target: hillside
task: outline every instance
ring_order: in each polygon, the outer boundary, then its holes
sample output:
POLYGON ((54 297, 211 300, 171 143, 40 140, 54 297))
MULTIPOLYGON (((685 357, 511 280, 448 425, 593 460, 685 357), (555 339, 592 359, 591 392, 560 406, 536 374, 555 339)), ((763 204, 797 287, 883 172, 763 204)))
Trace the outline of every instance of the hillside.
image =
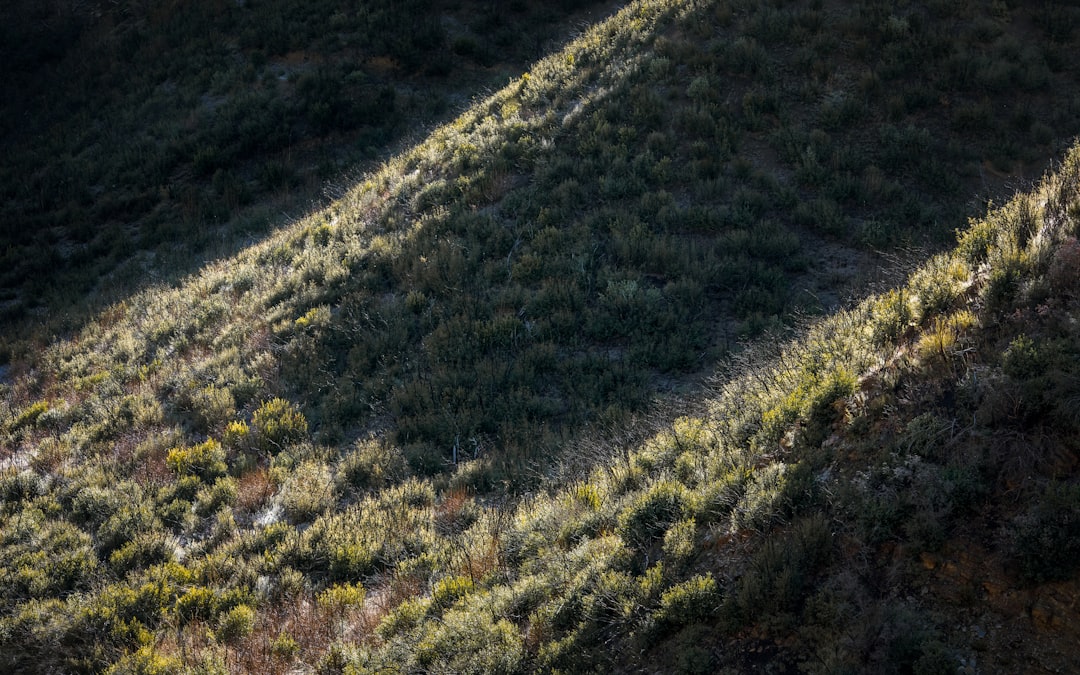
MULTIPOLYGON (((299 10, 277 0, 232 3, 198 0, 154 8, 147 3, 13 0, 0 9, 0 54, 9 75, 0 86, 0 256, 0 361, 41 351, 52 337, 69 336, 93 314, 151 284, 173 285, 208 261, 222 259, 347 190, 358 175, 415 141, 471 100, 527 70, 533 60, 615 4, 414 0, 407 2, 319 0, 299 10)), ((590 185, 599 174, 573 176, 593 200, 618 198, 618 190, 670 193, 681 206, 742 196, 741 220, 790 220, 873 249, 947 242, 956 223, 1036 178, 1080 130, 1074 53, 1079 19, 1070 3, 919 2, 896 11, 890 3, 796 2, 780 5, 726 1, 693 8, 697 22, 644 37, 639 56, 660 64, 625 81, 638 101, 609 98, 609 138, 601 128, 591 142, 611 147, 592 162, 620 159, 601 196, 590 185), (646 175, 644 165, 668 157, 671 165, 646 175), (638 153, 651 135, 650 158, 638 153), (636 150, 620 158, 622 144, 636 150)), ((570 144, 559 144, 559 154, 575 162, 570 144)), ((576 124, 592 133, 595 115, 576 124)), ((561 96, 579 96, 569 81, 561 96)))
POLYGON ((0 659, 15 672, 565 671, 802 672, 1054 672, 1075 663, 1076 555, 1079 543, 1077 327, 1080 149, 1065 150, 1080 123, 1071 27, 1080 16, 1065 4, 843 3, 662 2, 633 2, 363 178, 337 201, 174 283, 152 285, 110 306, 74 334, 36 353, 15 349, 0 401, 0 659), (980 216, 984 203, 1053 157, 1065 158, 1042 183, 980 216), (874 269, 906 258, 911 275, 874 269))
POLYGON ((93 0, 11 0, 0 7, 0 57, 6 74, 0 85, 0 289, 0 314, 6 338, 70 332, 95 312, 151 283, 174 283, 209 260, 223 258, 340 194, 347 183, 466 107, 472 99, 501 86, 578 29, 608 12, 597 1, 547 3, 426 0, 311 1, 302 4, 273 0, 152 3, 93 0))
MULTIPOLYGON (((109 672, 284 672, 305 663, 321 672, 415 671, 452 672, 584 671, 739 672, 768 667, 771 672, 1066 672, 1075 664, 1080 533, 1078 331, 1080 292, 1080 153, 1079 147, 1039 187, 972 223, 949 253, 936 256, 911 274, 906 284, 815 323, 800 339, 776 350, 745 352, 700 402, 701 414, 678 417, 638 443, 609 446, 590 471, 513 504, 470 493, 468 467, 447 482, 408 478, 401 453, 379 438, 361 442, 345 456, 301 443, 303 418, 283 402, 263 406, 248 427, 231 424, 223 440, 169 450, 164 476, 143 465, 129 481, 100 483, 124 464, 117 456, 43 470, 54 457, 36 457, 31 470, 9 471, 3 479, 5 600, 11 609, 0 625, 7 668, 96 670, 119 658, 109 672), (241 518, 273 492, 291 525, 264 515, 250 526, 241 518), (255 480, 270 453, 270 485, 255 480)), ((5 424, 10 433, 42 425, 49 412, 33 405, 5 424)))

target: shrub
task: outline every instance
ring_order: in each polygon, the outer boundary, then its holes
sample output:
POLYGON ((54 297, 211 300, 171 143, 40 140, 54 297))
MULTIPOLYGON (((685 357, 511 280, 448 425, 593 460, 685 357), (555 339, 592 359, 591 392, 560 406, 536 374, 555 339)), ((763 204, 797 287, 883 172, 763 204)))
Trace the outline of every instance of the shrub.
POLYGON ((696 521, 691 518, 679 522, 672 526, 664 535, 663 550, 665 557, 669 564, 686 562, 692 557, 696 550, 696 521))
POLYGON ((244 604, 239 604, 226 612, 219 618, 218 626, 215 632, 215 638, 220 642, 226 644, 234 644, 250 634, 254 628, 256 616, 255 610, 244 604))
POLYGON ((331 316, 329 307, 325 306, 321 306, 310 309, 307 313, 295 320, 294 324, 297 329, 302 330, 313 330, 326 327, 330 323, 331 316))
POLYGON ((203 487, 197 495, 195 509, 197 514, 204 517, 214 514, 224 507, 233 505, 237 498, 238 492, 236 480, 228 476, 224 476, 217 479, 212 485, 203 487))
POLYGON ((1032 339, 1026 335, 1022 334, 1013 340, 1002 355, 1002 371, 1010 377, 1021 381, 1031 379, 1040 376, 1045 372, 1047 359, 1032 339))
POLYGON ((218 607, 218 597, 212 589, 202 586, 197 586, 188 589, 176 599, 173 611, 183 625, 195 620, 208 620, 216 614, 218 607))
POLYGON ((897 341, 912 324, 913 318, 907 294, 902 290, 891 290, 877 299, 872 309, 871 329, 874 342, 879 346, 891 342, 897 341))
POLYGON ((685 490, 682 485, 671 481, 661 480, 636 497, 629 506, 619 515, 619 534, 626 542, 639 546, 647 546, 656 538, 663 534, 681 516, 685 499, 685 490))
POLYGON ((293 523, 310 521, 333 506, 337 500, 335 485, 329 468, 322 462, 310 460, 302 463, 289 474, 281 488, 280 493, 281 502, 287 518, 293 523))
POLYGON ((669 627, 706 621, 715 616, 720 600, 718 586, 713 576, 709 573, 705 575, 697 575, 669 589, 662 594, 659 607, 654 614, 654 618, 659 625, 669 627))
POLYGON ((308 433, 308 424, 305 416, 288 401, 280 398, 273 398, 263 403, 254 413, 251 426, 258 446, 266 454, 275 454, 289 446, 300 442, 306 438, 308 433))
POLYGON ((1006 550, 1016 564, 1021 578, 1030 583, 1039 583, 1068 579, 1080 565, 1080 486, 1054 483, 1049 485, 1027 510, 1006 526, 1004 534, 1006 550))
POLYGON ((596 486, 590 483, 580 482, 574 485, 570 490, 571 497, 576 504, 579 504, 591 511, 598 511, 602 503, 601 495, 596 486))
POLYGON ((251 435, 249 426, 246 422, 234 420, 228 423, 222 437, 222 444, 226 447, 233 450, 242 451, 247 450, 251 441, 251 435))
POLYGON ((819 514, 796 522, 783 536, 767 538, 762 547, 753 557, 747 570, 740 578, 736 592, 728 600, 745 619, 752 619, 774 613, 790 611, 800 602, 812 578, 827 558, 830 534, 828 525, 823 516, 819 514))
POLYGON ((918 309, 918 319, 922 321, 931 316, 948 311, 963 289, 968 275, 968 267, 964 262, 947 255, 939 255, 934 257, 913 274, 909 283, 913 301, 918 309))
POLYGON ((470 577, 456 576, 440 579, 435 585, 432 592, 432 599, 435 604, 444 607, 448 606, 457 600, 467 595, 473 591, 474 585, 470 577))
POLYGON ((178 534, 185 532, 196 524, 197 517, 192 511, 192 502, 182 499, 174 499, 160 505, 157 510, 157 514, 167 528, 171 529, 173 533, 178 534))
POLYGON ((230 418, 236 414, 236 403, 232 393, 228 388, 223 388, 212 385, 208 385, 190 393, 190 405, 196 428, 200 431, 205 432, 215 428, 219 428, 230 418))
POLYGON ((957 350, 964 333, 975 323, 975 317, 973 313, 967 310, 962 310, 945 318, 935 317, 930 327, 920 336, 917 346, 918 353, 924 358, 939 357, 944 363, 948 363, 957 350))
POLYGON ((403 479, 407 473, 407 463, 403 453, 398 447, 377 439, 369 439, 356 442, 353 450, 342 461, 339 467, 339 481, 357 490, 375 490, 397 482, 403 479))
POLYGON ((838 237, 846 233, 846 222, 843 210, 834 200, 825 198, 817 198, 806 202, 802 202, 796 207, 794 215, 798 221, 825 234, 838 237))
POLYGON ((443 616, 443 622, 418 645, 416 657, 418 664, 423 668, 438 672, 513 673, 523 670, 524 640, 516 626, 505 618, 495 618, 484 612, 462 610, 449 612, 443 616))
POLYGON ((410 290, 406 296, 405 303, 407 309, 414 314, 421 314, 428 305, 428 299, 424 293, 418 290, 410 290))
POLYGON ((170 450, 166 458, 166 465, 179 476, 195 476, 208 483, 226 474, 227 470, 225 450, 217 440, 209 439, 198 445, 186 447, 178 447, 170 450))
POLYGON ((732 510, 730 520, 732 530, 753 530, 759 532, 766 532, 779 522, 787 505, 785 498, 787 494, 790 465, 780 462, 774 462, 751 474, 749 480, 744 484, 742 494, 732 510))
POLYGON ((1060 244, 1054 253, 1047 276, 1051 286, 1055 291, 1075 295, 1077 282, 1080 278, 1080 243, 1073 235, 1060 244))
POLYGON ((17 519, 4 521, 4 534, 0 541, 0 564, 6 572, 0 576, 0 602, 19 597, 41 597, 56 596, 87 587, 92 580, 101 575, 90 537, 74 526, 63 521, 46 522, 33 517, 30 509, 20 514, 17 519))
POLYGON ((751 473, 749 469, 740 469, 727 471, 722 469, 715 469, 720 474, 712 478, 704 485, 700 487, 693 502, 695 519, 702 524, 709 524, 719 522, 730 522, 730 516, 732 512, 740 502, 746 490, 747 485, 751 478, 751 473))
POLYGON ((38 401, 23 409, 11 424, 11 429, 16 430, 26 427, 33 426, 42 415, 50 410, 50 405, 47 400, 38 401))
POLYGON ((237 489, 238 493, 235 505, 239 511, 253 513, 262 507, 272 495, 274 490, 268 471, 260 467, 243 473, 237 478, 237 489))
POLYGON ((0 503, 11 504, 25 500, 31 500, 46 493, 46 481, 36 473, 29 470, 17 471, 13 468, 8 468, 0 477, 0 503))
POLYGON ((295 638, 286 632, 282 631, 271 641, 270 648, 271 655, 276 659, 291 662, 298 654, 300 650, 300 645, 295 638))
POLYGON ((428 611, 431 603, 430 599, 424 598, 416 598, 407 600, 385 616, 377 627, 378 634, 384 639, 390 639, 418 625, 428 611))
POLYGON ((111 553, 109 557, 109 564, 118 574, 122 575, 134 569, 142 569, 159 563, 170 562, 174 559, 176 542, 159 532, 148 532, 139 535, 134 539, 111 553))
POLYGON ((117 512, 110 517, 98 528, 97 535, 99 552, 105 555, 133 540, 140 534, 158 530, 161 526, 150 504, 146 502, 124 504, 117 512))
POLYGON ((344 584, 336 584, 319 593, 316 599, 320 608, 332 614, 338 615, 353 609, 359 608, 363 605, 366 593, 364 587, 358 583, 346 583, 344 584))
POLYGON ((105 670, 105 675, 178 675, 183 671, 182 664, 179 659, 158 653, 152 646, 146 645, 125 656, 105 670))

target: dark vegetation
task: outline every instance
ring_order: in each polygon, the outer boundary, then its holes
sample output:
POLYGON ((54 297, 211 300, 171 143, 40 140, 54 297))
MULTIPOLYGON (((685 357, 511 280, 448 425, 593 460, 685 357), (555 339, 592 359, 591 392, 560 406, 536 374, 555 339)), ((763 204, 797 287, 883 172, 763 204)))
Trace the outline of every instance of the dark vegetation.
POLYGON ((425 127, 459 109, 480 90, 501 85, 569 33, 568 24, 597 2, 552 3, 421 0, 347 2, 333 0, 299 3, 278 0, 173 2, 35 1, 13 0, 0 10, 0 58, 5 62, 0 120, 0 236, 5 244, 0 261, 0 318, 13 327, 46 323, 46 331, 68 331, 86 316, 86 307, 101 308, 154 279, 174 282, 209 258, 228 254, 284 223, 283 213, 299 216, 326 199, 324 188, 373 165, 425 127))
MULTIPOLYGON (((995 672, 1076 663, 1069 603, 1045 604, 1075 591, 1080 536, 1078 314, 1080 295, 1080 150, 1064 151, 1080 124, 1073 31, 1080 14, 1065 3, 683 2, 634 2, 363 179, 331 205, 174 284, 154 285, 114 303, 75 334, 34 355, 9 336, 14 363, 0 401, 0 656, 6 669, 29 672, 492 672, 654 669, 669 672, 954 672, 977 662, 995 672), (836 270, 875 251, 940 250, 960 227, 956 246, 915 266, 905 282, 840 311, 832 299, 868 281, 836 270), (986 200, 1054 157, 1066 158, 1041 185, 981 215, 986 200), (1008 622, 1012 593, 1026 593, 1053 631, 1008 622)), ((260 162, 263 150, 230 151, 230 134, 208 146, 227 162, 186 179, 206 188, 222 168, 260 162)), ((489 34, 435 39, 434 53, 482 63, 489 34)), ((310 109, 288 123, 330 144, 368 132, 323 127, 310 109)), ((421 79, 441 75, 413 42, 399 65, 421 79)), ((258 107, 290 109, 304 97, 300 75, 293 90, 258 107)), ((47 50, 25 56, 24 71, 64 61, 47 50)), ((319 95, 333 97, 351 85, 332 69, 319 95)), ((95 274, 102 263, 90 258, 60 274, 95 274)), ((392 54, 395 30, 383 29, 376 55, 392 54)), ((220 7, 238 23, 248 3, 220 7)), ((428 40, 415 20, 403 36, 428 40)), ((225 98, 260 90, 236 85, 225 98)))

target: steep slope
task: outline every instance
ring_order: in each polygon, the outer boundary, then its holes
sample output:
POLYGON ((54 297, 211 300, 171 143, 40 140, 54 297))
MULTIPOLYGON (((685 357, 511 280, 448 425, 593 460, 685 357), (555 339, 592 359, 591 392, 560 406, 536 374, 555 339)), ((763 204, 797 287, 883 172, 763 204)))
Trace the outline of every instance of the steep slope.
MULTIPOLYGON (((614 455, 583 479, 521 504, 510 516, 490 507, 478 517, 467 504, 442 501, 431 516, 440 526, 448 508, 475 524, 431 583, 432 567, 400 567, 393 582, 419 584, 421 596, 394 609, 341 657, 363 669, 395 664, 439 672, 518 670, 701 672, 1065 672, 1075 667, 1080 533, 1080 417, 1080 336, 1076 321, 1080 306, 1080 147, 1056 174, 961 234, 956 250, 934 258, 912 274, 907 284, 815 325, 804 338, 773 355, 746 356, 710 400, 706 415, 681 418, 640 446, 614 455)), ((338 514, 316 524, 324 528, 349 516, 338 514)))
MULTIPOLYGON (((114 407, 145 369, 147 405, 162 407, 163 423, 196 435, 219 432, 272 395, 286 395, 301 404, 320 440, 331 444, 389 426, 419 469, 430 471, 464 452, 528 462, 581 423, 607 423, 648 400, 657 379, 705 370, 731 346, 801 307, 820 312, 869 262, 866 248, 925 241, 927 233, 950 232, 966 211, 982 159, 995 152, 1003 129, 992 114, 976 125, 942 124, 952 106, 999 92, 977 77, 957 83, 946 64, 971 56, 973 68, 1006 62, 979 56, 983 48, 1007 50, 1027 16, 983 17, 976 8, 914 7, 894 22, 895 48, 846 43, 882 32, 882 7, 865 6, 845 23, 846 9, 808 4, 783 11, 747 4, 662 2, 628 8, 387 166, 332 207, 172 290, 145 293, 119 304, 75 341, 51 351, 59 381, 100 376, 113 382, 94 387, 114 407), (842 91, 846 113, 836 119, 834 82, 851 80, 868 67, 902 91, 917 84, 951 100, 939 110, 924 91, 921 106, 899 109, 882 87, 842 91), (841 55, 830 73, 803 72, 795 46, 819 43, 841 55), (924 43, 937 45, 922 71, 898 49, 924 43), (949 31, 967 37, 942 44, 949 31)), ((1065 110, 1075 91, 1060 85, 1046 60, 1059 42, 1049 41, 1028 66, 1039 73, 1024 96, 1032 126, 1044 112, 1065 110)), ((1080 131, 1080 120, 1057 111, 1050 138, 1080 131)), ((41 388, 20 403, 67 397, 41 388)))
POLYGON ((207 0, 167 3, 47 0, 12 0, 0 6, 0 59, 5 65, 0 91, 0 262, 0 314, 6 338, 23 337, 44 321, 49 332, 70 331, 92 314, 145 286, 149 278, 172 283, 214 258, 225 257, 255 239, 340 193, 339 187, 459 111, 481 93, 498 87, 576 32, 576 26, 611 13, 594 2, 553 3, 422 0, 315 0, 301 4, 277 0, 230 2, 207 0))
MULTIPOLYGON (((280 522, 237 532, 232 510, 218 510, 201 543, 154 534, 163 521, 210 515, 220 502, 243 508, 251 482, 228 482, 224 449, 214 442, 171 451, 167 461, 179 479, 155 492, 135 481, 107 489, 83 485, 91 469, 55 473, 11 472, 3 479, 5 599, 24 598, 0 625, 7 666, 98 670, 119 657, 111 672, 281 672, 307 666, 322 672, 414 671, 449 672, 592 671, 729 672, 1061 672, 1075 664, 1080 533, 1080 417, 1080 331, 1080 152, 1077 147, 1053 176, 961 233, 956 249, 928 260, 904 285, 817 323, 799 340, 773 353, 748 353, 736 362, 695 417, 682 417, 635 447, 617 447, 588 474, 512 505, 469 495, 460 474, 447 490, 415 478, 370 493, 300 529, 280 522), (114 581, 89 586, 81 575, 107 573, 114 581), (40 599, 67 587, 81 590, 60 599, 40 599), (93 539, 77 528, 98 521, 93 539)), ((371 440, 340 460, 313 449, 297 464, 273 463, 287 512, 302 514, 321 489, 387 486, 405 467, 392 448, 371 440)), ((278 429, 258 420, 256 439, 282 441, 302 420, 277 410, 278 429)))
MULTIPOLYGON (((232 3, 208 0, 168 4, 12 0, 0 9, 0 56, 7 67, 0 118, 0 315, 4 323, 0 360, 27 352, 23 338, 72 333, 93 312, 154 280, 173 283, 208 260, 226 256, 333 193, 351 178, 472 98, 520 73, 554 39, 619 4, 413 0, 320 0, 299 6, 279 0, 232 3)), ((899 7, 887 2, 796 1, 779 5, 727 0, 691 5, 694 15, 640 56, 658 64, 634 77, 635 95, 605 114, 607 130, 582 117, 583 142, 612 146, 591 163, 626 155, 607 172, 586 161, 573 178, 595 199, 592 183, 607 174, 604 194, 666 190, 681 205, 700 198, 687 182, 709 182, 708 194, 741 192, 743 211, 784 221, 766 207, 781 197, 796 221, 879 248, 929 232, 945 233, 987 199, 1036 177, 1080 129, 1077 90, 1078 9, 1068 2, 1000 3, 922 1, 899 7), (774 194, 773 178, 796 192, 774 194), (667 155, 672 165, 644 170, 667 155), (646 144, 655 158, 639 156, 646 144)))
MULTIPOLYGON (((1071 473, 1077 428, 1074 333, 1077 154, 1043 187, 972 225, 955 253, 932 258, 904 288, 825 321, 785 352, 746 351, 718 381, 716 394, 686 403, 709 413, 631 424, 668 387, 686 396, 693 377, 710 371, 736 340, 782 324, 780 317, 846 282, 831 266, 865 256, 866 243, 892 244, 942 228, 965 184, 934 163, 952 138, 992 139, 970 128, 879 125, 891 109, 878 88, 834 124, 825 90, 794 88, 807 74, 782 67, 785 41, 830 40, 824 25, 843 9, 812 2, 782 11, 755 3, 639 2, 629 6, 364 181, 335 205, 171 288, 154 288, 113 306, 72 340, 58 342, 4 385, 0 642, 8 669, 67 672, 356 670, 383 666, 435 671, 632 668, 642 659, 658 670, 732 668, 931 670, 974 658, 977 644, 956 628, 968 601, 992 614, 1030 601, 1037 625, 970 622, 986 635, 1035 635, 1011 655, 991 648, 988 659, 1052 659, 1066 648, 1078 504, 1071 473), (623 428, 625 441, 598 442, 598 430, 623 428), (955 552, 978 545, 988 551, 978 562, 955 552)), ((932 3, 884 18, 863 5, 864 25, 930 41, 929 15, 960 31, 983 9, 932 3)), ((851 53, 912 65, 911 55, 869 44, 851 53)), ((898 69, 892 82, 912 84, 922 73, 898 69)))

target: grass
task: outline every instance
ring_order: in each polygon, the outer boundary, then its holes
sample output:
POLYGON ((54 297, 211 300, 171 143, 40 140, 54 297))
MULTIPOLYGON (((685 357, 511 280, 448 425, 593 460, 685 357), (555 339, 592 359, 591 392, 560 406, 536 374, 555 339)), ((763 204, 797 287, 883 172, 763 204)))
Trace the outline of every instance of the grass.
MULTIPOLYGON (((0 638, 5 668, 28 671, 286 672, 396 669, 493 672, 630 668, 633 663, 698 671, 751 669, 758 639, 777 668, 931 671, 974 657, 950 594, 918 594, 938 582, 919 561, 977 541, 1003 579, 1030 587, 1074 576, 1075 518, 1077 203, 1080 151, 1073 150, 1039 186, 972 220, 952 248, 923 260, 899 286, 805 325, 792 342, 729 349, 810 309, 792 288, 822 284, 823 250, 842 257, 914 242, 931 247, 962 220, 988 166, 1018 161, 999 146, 999 131, 1054 124, 1063 139, 1074 122, 1030 110, 1002 121, 996 105, 951 122, 953 107, 1023 97, 1068 105, 1069 61, 1052 59, 1073 38, 1057 30, 1032 52, 1020 7, 930 3, 898 9, 870 3, 840 20, 821 3, 632 2, 364 179, 330 205, 179 281, 132 294, 18 367, 1 387, 0 638), (662 392, 720 368, 710 387, 676 404, 662 392)), ((287 166, 266 169, 278 186, 289 184, 287 166)), ((1055 148, 1023 142, 1032 162, 1055 148)))

